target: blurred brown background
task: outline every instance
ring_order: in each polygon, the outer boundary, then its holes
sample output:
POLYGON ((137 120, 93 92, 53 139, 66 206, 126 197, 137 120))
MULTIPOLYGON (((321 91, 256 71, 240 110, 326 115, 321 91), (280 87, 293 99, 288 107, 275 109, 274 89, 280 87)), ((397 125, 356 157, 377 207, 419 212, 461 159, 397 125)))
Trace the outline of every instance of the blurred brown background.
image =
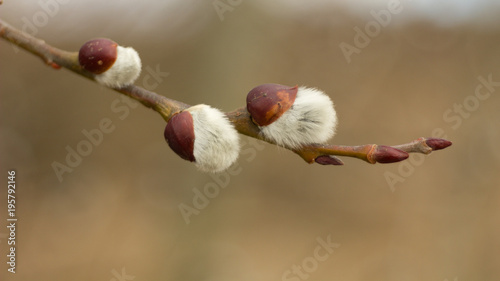
POLYGON ((446 1, 435 3, 402 1, 397 12, 348 63, 339 46, 342 42, 355 46, 356 26, 362 30, 374 19, 371 11, 387 10, 388 1, 362 1, 355 3, 329 1, 70 1, 5 1, 0 8, 0 18, 62 49, 77 50, 88 38, 109 37, 125 46, 133 46, 141 55, 144 70, 136 84, 190 104, 206 103, 227 111, 244 105, 245 95, 253 87, 267 82, 313 86, 324 90, 333 98, 341 122, 332 143, 353 145, 369 143, 398 144, 440 131, 454 143, 450 148, 425 157, 416 155, 404 164, 372 165, 344 157, 345 167, 308 165, 291 152, 243 137, 244 147, 234 175, 224 174, 215 177, 197 171, 194 165, 175 156, 163 139, 164 120, 153 111, 136 104, 129 105, 117 93, 63 69, 56 71, 41 63, 40 59, 1 40, 0 47, 0 160, 2 174, 0 219, 6 224, 7 170, 17 170, 17 274, 7 273, 6 228, 1 226, 1 280, 133 280, 196 280, 496 280, 500 274, 500 153, 497 146, 500 142, 500 35, 499 6, 493 1, 446 1), (86 138, 81 131, 97 129, 102 119, 109 118, 115 128, 60 182, 51 165, 54 161, 65 163, 67 145, 73 149, 86 138), (219 194, 186 223, 179 209, 181 203, 193 207, 194 188, 202 193, 207 186, 219 186, 219 194), (318 239, 329 239, 339 245, 323 262, 313 258, 318 239), (474 98, 475 89, 489 76, 498 84, 481 89, 485 99, 474 98), (144 78, 157 68, 163 74, 146 86, 144 78), (301 267, 302 275, 290 273, 295 265, 301 267))

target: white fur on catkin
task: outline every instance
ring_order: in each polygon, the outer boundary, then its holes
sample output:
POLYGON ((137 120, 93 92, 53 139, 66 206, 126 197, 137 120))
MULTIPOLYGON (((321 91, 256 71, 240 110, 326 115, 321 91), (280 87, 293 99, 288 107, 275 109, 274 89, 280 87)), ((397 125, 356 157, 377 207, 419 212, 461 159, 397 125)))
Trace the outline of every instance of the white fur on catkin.
POLYGON ((127 85, 134 83, 137 78, 139 77, 142 67, 140 58, 137 52, 131 47, 127 47, 117 46, 117 57, 115 61, 111 67, 106 71, 102 73, 95 76, 96 81, 99 83, 109 87, 120 88, 127 85))
POLYGON ((196 166, 201 170, 205 172, 219 172, 224 170, 231 166, 238 158, 240 148, 238 132, 229 121, 223 112, 204 104, 200 104, 186 109, 192 114, 195 139, 193 151, 196 166))
POLYGON ((260 127, 262 133, 264 137, 282 146, 294 149, 310 143, 322 143, 334 136, 338 120, 332 100, 320 90, 312 88, 299 87, 296 98, 294 103, 290 109, 274 122, 267 126, 260 127))

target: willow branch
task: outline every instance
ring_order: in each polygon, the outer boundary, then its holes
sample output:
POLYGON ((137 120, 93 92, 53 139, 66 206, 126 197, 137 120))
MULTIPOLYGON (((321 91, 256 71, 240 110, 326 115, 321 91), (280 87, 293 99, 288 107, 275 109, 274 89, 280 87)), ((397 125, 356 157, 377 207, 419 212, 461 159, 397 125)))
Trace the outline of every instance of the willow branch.
MULTIPOLYGON (((95 81, 94 74, 82 69, 78 61, 78 52, 70 52, 56 48, 48 44, 43 40, 34 37, 11 26, 0 19, 0 36, 6 40, 26 50, 39 57, 48 65, 55 69, 63 67, 89 79, 95 81)), ((112 89, 130 97, 140 102, 147 107, 151 108, 156 111, 167 121, 171 115, 190 106, 175 100, 170 99, 134 85, 130 85, 122 88, 114 88, 112 89)))
MULTIPOLYGON (((392 146, 388 146, 372 144, 356 146, 345 146, 329 144, 312 144, 304 146, 299 149, 288 149, 299 155, 308 163, 317 163, 327 165, 343 165, 342 161, 337 156, 344 156, 357 158, 370 163, 391 163, 401 161, 408 158, 408 153, 419 153, 428 154, 435 150, 443 149, 451 145, 450 141, 432 138, 420 138, 409 143, 392 146)), ((0 36, 4 39, 39 57, 48 65, 56 69, 63 67, 79 75, 95 81, 93 74, 81 68, 78 61, 78 52, 70 52, 53 47, 45 42, 11 26, 0 19, 0 36)), ((110 88, 140 102, 145 106, 157 112, 167 121, 176 113, 191 106, 190 105, 168 98, 135 85, 131 85, 121 88, 110 88)), ((258 127, 253 123, 247 110, 243 107, 226 114, 239 133, 273 144, 276 144, 271 141, 263 138, 258 127)))

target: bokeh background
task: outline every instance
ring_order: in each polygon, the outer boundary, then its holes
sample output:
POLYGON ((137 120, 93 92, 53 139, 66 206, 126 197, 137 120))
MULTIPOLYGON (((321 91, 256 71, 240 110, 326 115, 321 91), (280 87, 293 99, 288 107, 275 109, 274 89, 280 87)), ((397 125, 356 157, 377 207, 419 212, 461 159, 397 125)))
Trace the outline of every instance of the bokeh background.
POLYGON ((498 147, 500 140, 500 5, 495 1, 400 1, 399 10, 348 62, 339 45, 345 43, 355 46, 356 27, 364 30, 378 12, 387 9, 392 1, 211 1, 120 1, 32 0, 28 1, 2 1, 0 18, 62 49, 77 51, 83 42, 95 37, 109 37, 125 46, 132 46, 141 54, 144 70, 136 84, 190 104, 206 103, 227 111, 244 105, 246 93, 257 84, 270 83, 314 86, 326 91, 335 102, 340 124, 332 143, 353 145, 371 143, 392 145, 439 133, 454 142, 452 147, 424 157, 416 154, 403 164, 373 165, 347 158, 343 167, 308 165, 292 153, 268 144, 242 137, 244 151, 232 173, 213 176, 197 171, 194 165, 175 156, 163 139, 164 120, 155 112, 123 98, 119 94, 63 69, 55 71, 30 54, 0 40, 0 162, 2 175, 0 219, 6 224, 7 170, 17 171, 17 274, 7 273, 7 228, 0 227, 0 280, 253 280, 496 280, 500 274, 500 154, 498 147), (68 150, 86 139, 81 130, 93 131, 107 117, 115 128, 68 174, 60 182, 52 166, 53 162, 65 163, 68 150), (196 191, 219 186, 219 193, 186 221, 178 206, 192 206, 196 191), (312 261, 320 238, 340 245, 323 261, 312 261), (482 76, 493 81, 488 98, 479 100, 473 96, 482 76), (302 276, 285 273, 295 265, 301 267, 302 276), (155 70, 162 72, 153 80, 144 79, 155 70))

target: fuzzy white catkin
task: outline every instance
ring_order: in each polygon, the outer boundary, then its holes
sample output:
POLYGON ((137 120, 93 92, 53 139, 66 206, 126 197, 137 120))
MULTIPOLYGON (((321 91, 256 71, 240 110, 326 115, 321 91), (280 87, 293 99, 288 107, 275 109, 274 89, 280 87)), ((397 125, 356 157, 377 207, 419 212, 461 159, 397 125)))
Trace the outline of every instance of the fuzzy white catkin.
POLYGON ((338 121, 332 100, 320 90, 312 88, 299 87, 293 106, 274 122, 266 126, 260 127, 262 133, 264 137, 282 146, 294 149, 302 146, 306 144, 317 143, 322 143, 333 137, 338 121))
POLYGON ((140 58, 137 52, 131 47, 127 47, 117 46, 117 57, 115 61, 111 67, 106 71, 102 73, 95 76, 96 81, 99 83, 109 87, 120 88, 127 85, 134 83, 137 78, 139 77, 142 67, 140 58))
POLYGON ((200 104, 186 109, 192 114, 195 139, 193 151, 196 166, 201 170, 205 172, 220 172, 230 167, 238 158, 240 148, 238 132, 229 121, 224 113, 219 110, 204 104, 200 104))

